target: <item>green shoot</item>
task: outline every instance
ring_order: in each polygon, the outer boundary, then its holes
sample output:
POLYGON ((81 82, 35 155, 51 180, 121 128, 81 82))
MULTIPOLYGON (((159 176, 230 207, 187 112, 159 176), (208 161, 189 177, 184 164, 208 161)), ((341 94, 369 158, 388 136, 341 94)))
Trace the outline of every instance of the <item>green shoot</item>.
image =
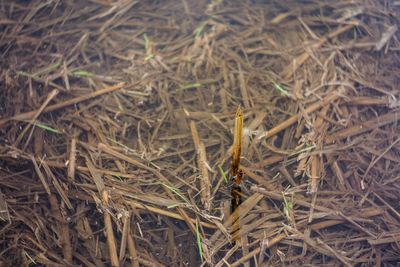
POLYGON ((147 61, 148 61, 154 58, 154 55, 152 54, 150 54, 146 56, 144 60, 147 61))
POLYGON ((175 204, 174 204, 167 206, 168 209, 172 209, 181 205, 181 203, 177 203, 175 204))
POLYGON ((279 84, 273 81, 274 87, 275 89, 279 91, 282 95, 286 96, 290 96, 290 94, 279 84))
POLYGON ((284 192, 282 192, 282 194, 284 202, 284 213, 288 221, 291 222, 291 216, 290 216, 293 209, 293 203, 290 201, 286 199, 284 192))
POLYGON ((54 70, 60 66, 61 65, 61 61, 60 61, 58 62, 57 62, 36 72, 36 73, 31 74, 24 71, 16 71, 17 75, 24 76, 31 78, 37 81, 41 80, 40 79, 40 75, 43 74, 50 72, 53 70, 54 70))
POLYGON ((58 130, 50 127, 44 124, 36 123, 35 122, 35 126, 44 130, 48 130, 47 131, 60 134, 61 132, 58 130))
POLYGON ((272 180, 275 180, 280 174, 280 172, 277 172, 274 176, 273 178, 272 176, 272 180))
POLYGON ((24 250, 24 254, 27 256, 30 261, 30 263, 33 263, 34 265, 38 265, 37 264, 33 258, 24 250))
POLYGON ((198 38, 203 33, 204 29, 207 24, 207 22, 203 22, 194 30, 195 38, 198 38))
POLYGON ((24 71, 17 71, 16 74, 20 76, 25 76, 31 78, 35 80, 40 80, 39 77, 35 76, 32 74, 28 73, 24 71))
POLYGON ((186 198, 186 197, 181 194, 179 190, 179 189, 173 187, 165 184, 162 184, 166 187, 171 191, 180 197, 185 203, 190 204, 190 203, 186 198))
POLYGON ((120 180, 122 183, 123 181, 123 179, 118 175, 113 175, 120 180))
POLYGON ((150 40, 145 32, 143 36, 145 43, 145 48, 146 54, 145 61, 148 61, 154 58, 155 57, 154 54, 151 53, 150 40))
POLYGON ((85 70, 76 70, 78 71, 74 71, 72 74, 77 77, 90 77, 94 76, 94 74, 89 72, 85 70))
POLYGON ((145 43, 145 47, 146 51, 147 51, 149 47, 150 41, 146 33, 145 32, 143 36, 145 43))
POLYGON ((202 263, 203 261, 203 257, 202 244, 200 235, 199 228, 198 220, 196 220, 196 236, 197 244, 199 252, 199 256, 200 256, 202 263))
POLYGON ((37 77, 41 75, 42 74, 44 74, 52 71, 56 69, 61 65, 61 61, 59 61, 55 63, 50 65, 50 66, 44 68, 40 70, 33 74, 32 75, 37 77))
POLYGON ((179 90, 184 90, 188 89, 197 88, 201 87, 203 85, 200 83, 195 83, 191 84, 185 85, 178 89, 179 90))
POLYGON ((228 184, 228 180, 226 174, 222 168, 223 167, 219 166, 219 169, 222 176, 226 184, 227 182, 228 184))
POLYGON ((275 234, 277 235, 283 232, 285 228, 285 226, 283 226, 274 231, 275 232, 277 232, 275 234))

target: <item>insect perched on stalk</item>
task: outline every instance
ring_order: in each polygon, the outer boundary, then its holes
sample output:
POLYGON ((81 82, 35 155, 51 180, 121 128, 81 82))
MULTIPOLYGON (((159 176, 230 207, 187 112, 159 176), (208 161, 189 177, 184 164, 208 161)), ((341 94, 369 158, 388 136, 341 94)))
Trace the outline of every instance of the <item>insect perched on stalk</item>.
POLYGON ((231 204, 231 212, 233 217, 232 224, 232 235, 235 242, 238 240, 238 232, 240 228, 239 221, 239 213, 238 208, 242 202, 242 198, 241 197, 242 193, 241 188, 241 182, 243 174, 242 170, 240 168, 241 142, 242 138, 243 120, 243 113, 239 105, 236 113, 235 120, 234 137, 233 148, 232 152, 231 173, 232 180, 231 197, 232 197, 231 204))

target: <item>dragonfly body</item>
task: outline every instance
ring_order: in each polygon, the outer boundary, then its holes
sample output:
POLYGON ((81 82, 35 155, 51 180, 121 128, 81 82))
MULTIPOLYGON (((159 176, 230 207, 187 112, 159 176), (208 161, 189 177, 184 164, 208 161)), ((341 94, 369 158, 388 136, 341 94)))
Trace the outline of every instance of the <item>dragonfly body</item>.
POLYGON ((231 211, 233 215, 233 221, 232 232, 233 238, 235 242, 239 239, 237 235, 240 228, 239 219, 239 214, 238 209, 242 201, 242 195, 241 184, 243 173, 240 167, 241 145, 242 134, 243 124, 243 113, 240 107, 237 108, 235 119, 234 138, 232 154, 231 171, 232 182, 231 195, 232 198, 231 203, 231 211))
POLYGON ((231 173, 232 176, 235 184, 240 184, 241 182, 240 165, 241 147, 242 132, 243 126, 243 113, 240 107, 237 108, 235 119, 234 138, 232 154, 231 173))

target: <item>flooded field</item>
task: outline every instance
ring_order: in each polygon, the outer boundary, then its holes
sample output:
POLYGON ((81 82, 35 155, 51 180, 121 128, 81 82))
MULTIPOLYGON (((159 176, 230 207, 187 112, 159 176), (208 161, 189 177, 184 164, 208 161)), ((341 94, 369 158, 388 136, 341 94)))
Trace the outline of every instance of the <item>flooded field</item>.
POLYGON ((0 1, 0 266, 345 266, 397 266, 400 262, 400 139, 400 51, 399 32, 400 2, 395 0, 281 1, 177 0, 173 1, 94 0, 80 1, 61 0, 31 1, 0 1))

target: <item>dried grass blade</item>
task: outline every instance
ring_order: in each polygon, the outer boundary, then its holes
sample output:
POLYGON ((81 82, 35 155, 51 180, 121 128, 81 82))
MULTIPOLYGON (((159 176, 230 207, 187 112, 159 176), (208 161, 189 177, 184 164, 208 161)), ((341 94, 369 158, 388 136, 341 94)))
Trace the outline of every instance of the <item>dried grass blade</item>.
POLYGON ((74 181, 75 179, 76 153, 76 139, 74 136, 71 140, 70 147, 69 155, 68 166, 67 174, 68 178, 74 181))
POLYGON ((104 221, 105 227, 109 254, 111 265, 113 267, 119 267, 120 265, 117 253, 116 246, 116 242, 113 230, 111 216, 109 208, 108 209, 109 203, 109 197, 108 193, 105 189, 104 182, 100 174, 99 174, 94 166, 88 158, 86 158, 86 164, 89 170, 94 181, 98 191, 101 197, 102 203, 106 208, 103 211, 104 221))
POLYGON ((207 163, 206 152, 204 144, 200 142, 198 150, 198 167, 200 171, 200 179, 201 191, 200 191, 202 203, 204 206, 206 210, 210 211, 211 209, 211 185, 209 176, 208 172, 207 163))
POLYGON ((51 193, 50 188, 42 172, 41 172, 39 167, 36 161, 36 160, 33 155, 30 155, 30 158, 34 166, 36 172, 47 194, 50 195, 51 193))
MULTIPOLYGON (((288 127, 296 123, 298 120, 300 116, 299 114, 295 114, 276 126, 270 130, 265 132, 264 135, 263 135, 258 138, 269 138, 284 130, 288 127)), ((313 104, 304 110, 304 114, 309 114, 323 107, 323 106, 327 105, 340 98, 340 94, 332 93, 326 98, 322 101, 319 101, 313 104)))
POLYGON ((116 85, 104 88, 97 91, 93 92, 61 102, 47 107, 42 110, 32 111, 24 113, 19 114, 11 117, 0 120, 0 127, 9 121, 14 120, 28 120, 34 118, 36 114, 40 114, 49 112, 63 108, 71 105, 76 104, 89 99, 108 93, 114 91, 121 89, 125 84, 123 82, 116 85))
POLYGON ((70 211, 74 209, 73 206, 68 197, 68 195, 63 188, 58 180, 53 173, 50 168, 46 163, 47 162, 42 162, 42 165, 48 177, 51 177, 53 181, 54 186, 61 198, 70 211))

